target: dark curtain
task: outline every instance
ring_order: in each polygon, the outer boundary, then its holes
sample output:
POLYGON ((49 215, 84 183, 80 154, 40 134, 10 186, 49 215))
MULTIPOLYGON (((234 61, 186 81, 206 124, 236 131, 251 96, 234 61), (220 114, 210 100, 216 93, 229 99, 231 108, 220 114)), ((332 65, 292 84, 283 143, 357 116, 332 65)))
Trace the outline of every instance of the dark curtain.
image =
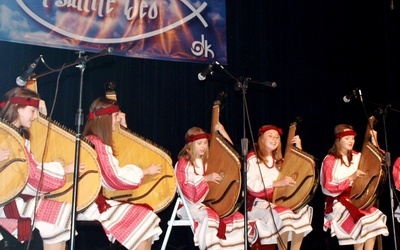
MULTIPOLYGON (((352 124, 358 133, 356 149, 361 149, 368 116, 376 115, 378 122, 375 127, 378 132, 380 147, 389 151, 393 162, 400 154, 400 137, 397 130, 400 126, 399 77, 399 7, 394 1, 394 10, 390 9, 390 0, 378 1, 282 1, 254 0, 246 1, 232 0, 227 2, 227 26, 228 64, 223 67, 239 80, 247 77, 257 81, 276 81, 278 86, 273 88, 249 82, 246 92, 250 123, 243 123, 243 93, 236 90, 237 82, 218 69, 204 81, 199 81, 196 75, 205 68, 206 64, 161 61, 145 59, 127 58, 109 55, 89 61, 83 74, 83 110, 86 115, 90 104, 96 98, 104 94, 104 85, 110 81, 117 82, 117 97, 122 109, 127 115, 128 126, 132 130, 170 151, 172 159, 176 161, 178 153, 184 144, 184 134, 191 126, 198 126, 210 130, 211 108, 219 93, 223 91, 228 94, 220 119, 231 136, 240 152, 240 140, 244 135, 251 140, 251 132, 255 133, 262 124, 275 124, 287 131, 290 123, 301 117, 302 121, 296 130, 302 139, 303 149, 317 158, 317 169, 333 142, 333 127, 339 123, 352 124), (363 102, 358 98, 346 104, 342 98, 356 88, 362 89, 363 102), (387 115, 381 115, 386 109, 387 115)), ((6 42, 0 42, 1 67, 0 90, 1 94, 15 86, 15 80, 33 60, 42 54, 49 67, 57 68, 75 61, 78 57, 78 52, 6 42)), ((55 97, 57 73, 49 74, 38 79, 39 92, 50 110, 52 102, 56 101, 53 118, 74 131, 79 98, 80 70, 74 66, 62 71, 58 93, 55 97)), ((322 231, 323 213, 323 197, 319 188, 311 204, 314 208, 313 232, 304 239, 303 250, 313 247, 332 248, 326 233, 322 231)), ((383 237, 384 249, 393 249, 394 245, 388 182, 385 184, 380 200, 380 207, 388 217, 389 237, 383 237)), ((193 244, 190 229, 173 229, 170 241, 170 249, 187 249, 193 244)), ((164 230, 171 211, 171 206, 160 213, 164 230)), ((41 62, 34 72, 39 75, 50 71, 41 62)), ((154 244, 154 249, 159 249, 162 239, 154 244)))

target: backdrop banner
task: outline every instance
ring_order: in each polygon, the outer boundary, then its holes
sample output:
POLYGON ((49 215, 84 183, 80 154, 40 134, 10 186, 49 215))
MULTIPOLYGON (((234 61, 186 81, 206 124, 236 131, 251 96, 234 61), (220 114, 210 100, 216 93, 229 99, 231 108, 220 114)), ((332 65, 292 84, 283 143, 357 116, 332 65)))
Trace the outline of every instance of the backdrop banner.
POLYGON ((226 37, 226 8, 224 0, 13 0, 0 2, 0 40, 26 44, 91 52, 97 52, 109 48, 113 48, 113 54, 129 57, 191 62, 207 62, 216 61, 227 64, 226 37))

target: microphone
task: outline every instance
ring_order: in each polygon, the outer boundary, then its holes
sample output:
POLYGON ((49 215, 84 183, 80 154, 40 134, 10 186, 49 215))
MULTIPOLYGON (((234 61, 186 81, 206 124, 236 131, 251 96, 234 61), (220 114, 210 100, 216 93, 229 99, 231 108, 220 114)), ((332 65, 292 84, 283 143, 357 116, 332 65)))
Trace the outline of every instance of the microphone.
POLYGON ((109 48, 104 49, 98 53, 101 55, 101 56, 111 54, 109 53, 113 53, 114 49, 111 47, 107 47, 109 48))
POLYGON ((276 82, 271 82, 267 81, 260 83, 266 86, 274 88, 277 87, 277 83, 276 82))
POLYGON ((277 83, 275 82, 267 81, 263 81, 263 82, 252 80, 250 77, 249 82, 251 82, 262 85, 269 87, 275 88, 276 86, 277 88, 277 83))
POLYGON ((29 80, 33 73, 33 72, 37 65, 39 61, 42 57, 42 55, 40 55, 34 62, 30 64, 28 68, 22 73, 22 75, 17 77, 16 80, 16 84, 21 87, 23 87, 25 86, 27 81, 29 80))
POLYGON ((94 55, 89 57, 89 56, 81 56, 74 62, 77 64, 84 63, 82 62, 87 62, 93 59, 98 57, 107 55, 113 52, 115 50, 111 47, 107 47, 109 48, 104 49, 97 54, 94 55))
POLYGON ((343 100, 345 103, 349 103, 352 99, 357 99, 358 97, 358 93, 356 92, 359 92, 359 96, 361 97, 361 90, 358 88, 354 89, 353 89, 351 93, 349 95, 345 95, 343 98, 343 100))
POLYGON ((201 81, 205 80, 207 76, 207 75, 212 74, 213 74, 213 70, 215 63, 216 62, 213 62, 209 64, 203 71, 198 74, 198 79, 201 81))

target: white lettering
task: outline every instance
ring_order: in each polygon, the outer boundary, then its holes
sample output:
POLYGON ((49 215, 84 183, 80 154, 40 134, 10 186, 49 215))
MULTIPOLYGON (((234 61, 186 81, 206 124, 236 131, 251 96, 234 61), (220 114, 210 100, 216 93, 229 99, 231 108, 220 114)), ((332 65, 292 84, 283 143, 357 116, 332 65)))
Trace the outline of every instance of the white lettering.
MULTIPOLYGON (((93 12, 97 12, 98 17, 102 17, 106 14, 109 14, 115 9, 112 7, 114 3, 115 5, 115 0, 56 0, 54 4, 55 6, 60 8, 65 7, 75 9, 80 12, 84 11, 88 13, 93 12)), ((43 6, 47 8, 49 7, 48 2, 48 0, 43 0, 43 6)))
POLYGON ((130 21, 138 17, 138 15, 140 19, 144 18, 147 14, 150 19, 154 19, 157 18, 158 14, 157 4, 154 0, 149 7, 149 4, 145 1, 140 1, 140 3, 139 4, 139 0, 126 0, 125 8, 124 13, 126 17, 127 20, 130 21))
POLYGON ((148 13, 150 19, 156 19, 158 16, 158 10, 156 2, 153 2, 150 7, 148 13))
POLYGON ((98 9, 98 15, 99 17, 103 17, 102 11, 101 11, 103 8, 104 1, 100 1, 98 9))
POLYGON ((214 51, 210 49, 212 45, 208 45, 208 40, 206 40, 203 33, 201 36, 201 41, 194 41, 192 44, 191 52, 196 56, 200 56, 203 55, 207 58, 210 56, 207 54, 211 54, 211 58, 214 58, 214 51))
MULTIPOLYGON (((155 36, 180 26, 194 18, 198 17, 206 28, 208 25, 200 14, 208 3, 204 2, 196 11, 196 7, 186 0, 181 0, 183 4, 190 8, 194 12, 186 17, 182 17, 179 12, 170 14, 176 14, 178 18, 182 18, 181 20, 166 22, 164 27, 162 27, 163 22, 156 26, 154 30, 139 34, 126 32, 123 37, 113 37, 119 34, 107 34, 103 37, 96 37, 97 32, 91 32, 92 28, 87 32, 87 36, 82 36, 82 32, 75 34, 69 29, 64 29, 64 26, 69 24, 65 20, 69 20, 71 13, 81 23, 86 20, 94 23, 93 31, 97 31, 98 27, 102 25, 101 20, 96 19, 96 15, 100 17, 107 15, 112 18, 103 21, 112 23, 106 23, 107 26, 113 27, 114 23, 122 21, 120 19, 125 17, 129 23, 134 19, 144 25, 148 24, 153 20, 158 18, 160 11, 164 9, 159 0, 41 0, 35 0, 42 3, 44 9, 48 9, 49 13, 57 15, 60 10, 61 22, 58 27, 57 19, 55 25, 53 19, 47 20, 37 16, 31 9, 22 2, 26 0, 17 0, 18 5, 30 16, 39 23, 47 27, 60 34, 74 39, 92 43, 117 43, 135 41, 155 36), (146 19, 143 23, 140 18, 146 19)), ((214 57, 214 52, 211 45, 202 34, 200 40, 192 42, 192 53, 197 56, 214 57)))
POLYGON ((140 18, 142 19, 147 13, 142 10, 149 8, 147 7, 149 7, 146 1, 142 1, 140 5, 140 18))
POLYGON ((137 16, 139 11, 138 4, 138 0, 135 0, 134 3, 134 7, 130 7, 129 4, 130 0, 127 0, 125 7, 125 8, 124 12, 127 20, 133 20, 135 16, 137 16))
POLYGON ((58 7, 64 7, 68 4, 68 0, 58 0, 55 2, 55 6, 58 7))
POLYGON ((109 0, 108 2, 107 0, 106 7, 106 14, 110 14, 114 9, 115 8, 111 7, 111 3, 115 3, 115 0, 109 0))
MULTIPOLYGON (((73 9, 79 12, 87 12, 85 13, 95 12, 98 17, 103 17, 113 12, 116 5, 116 0, 55 0, 53 4, 59 8, 68 8, 73 9)), ((146 0, 125 0, 124 12, 125 18, 129 21, 139 18, 142 19, 146 17, 153 20, 157 18, 159 12, 157 4, 157 1, 150 2, 146 0)), ((51 1, 49 0, 42 0, 42 6, 49 9, 51 1)))
POLYGON ((43 0, 42 4, 44 8, 48 8, 48 5, 47 0, 43 0))
POLYGON ((87 1, 85 1, 83 8, 84 11, 86 12, 90 12, 89 7, 89 2, 87 1))

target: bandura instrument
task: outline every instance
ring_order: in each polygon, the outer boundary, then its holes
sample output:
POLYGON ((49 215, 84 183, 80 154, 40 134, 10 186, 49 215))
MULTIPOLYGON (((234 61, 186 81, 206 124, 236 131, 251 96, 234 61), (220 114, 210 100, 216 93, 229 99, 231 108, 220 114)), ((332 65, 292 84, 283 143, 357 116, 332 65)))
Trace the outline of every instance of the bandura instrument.
MULTIPOLYGON (((130 190, 119 190, 113 191, 103 187, 103 195, 109 199, 123 201, 127 201, 133 203, 144 203, 150 205, 156 213, 160 212, 168 206, 174 199, 176 192, 177 185, 176 178, 172 164, 172 160, 167 151, 150 141, 122 126, 117 126, 116 132, 115 130, 112 136, 116 153, 116 157, 119 161, 119 165, 122 166, 129 164, 134 164, 142 168, 155 163, 162 165, 162 173, 150 176, 144 176, 144 180, 138 188, 130 190)), ((107 98, 116 100, 115 85, 108 85, 106 91, 107 98)))
MULTIPOLYGON (((64 165, 74 161, 75 155, 76 133, 55 121, 48 118, 40 112, 38 118, 33 122, 30 130, 31 136, 30 140, 31 144, 31 151, 37 161, 49 162, 54 161, 61 161, 64 165)), ((81 139, 80 148, 80 157, 79 162, 85 164, 85 169, 83 173, 80 173, 78 180, 77 201, 77 212, 82 211, 95 201, 101 189, 101 174, 99 165, 97 159, 97 155, 91 143, 85 139, 81 139)), ((72 203, 74 174, 67 174, 66 183, 63 187, 48 194, 44 195, 45 198, 62 202, 72 203)), ((36 92, 36 80, 32 80, 27 83, 27 87, 36 92)))
POLYGON ((24 140, 22 136, 22 132, 17 128, 8 122, 0 119, 0 148, 12 150, 9 158, 0 162, 0 205, 2 206, 11 201, 19 195, 27 184, 29 173, 28 157, 26 154, 24 147, 24 140))
POLYGON ((387 172, 384 155, 379 148, 375 146, 370 142, 371 136, 370 132, 376 122, 375 118, 373 116, 369 118, 369 122, 367 127, 361 152, 361 158, 358 167, 358 169, 364 172, 365 176, 357 178, 353 183, 350 193, 350 202, 355 206, 361 209, 367 209, 373 205, 379 196, 383 189, 386 180, 387 172))
POLYGON ((242 201, 240 201, 242 188, 241 165, 240 156, 229 142, 215 130, 215 127, 219 121, 221 100, 214 101, 212 112, 211 129, 211 135, 208 160, 207 165, 206 175, 212 173, 217 173, 222 177, 222 181, 218 184, 209 181, 209 191, 203 203, 215 210, 220 217, 223 218, 235 212, 240 208, 242 201))
POLYGON ((288 176, 292 177, 297 183, 293 186, 283 187, 274 189, 273 198, 273 202, 274 204, 283 206, 295 211, 305 206, 313 197, 318 186, 318 178, 316 174, 315 163, 315 158, 291 144, 291 141, 295 134, 297 122, 290 124, 284 156, 284 161, 279 175, 278 180, 288 176))

